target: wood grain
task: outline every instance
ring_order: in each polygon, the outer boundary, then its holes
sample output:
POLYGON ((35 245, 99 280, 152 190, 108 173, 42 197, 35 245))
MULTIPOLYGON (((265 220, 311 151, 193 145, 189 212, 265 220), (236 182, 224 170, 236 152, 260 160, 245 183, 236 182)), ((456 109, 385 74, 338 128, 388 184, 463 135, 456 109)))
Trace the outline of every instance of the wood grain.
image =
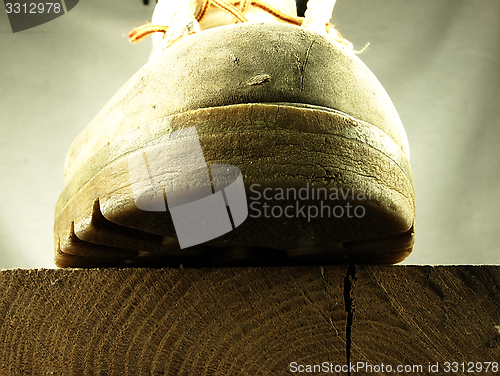
POLYGON ((286 374, 291 361, 321 362, 327 359, 345 363, 345 312, 342 286, 345 272, 343 268, 330 269, 326 276, 320 267, 303 268, 177 269, 10 270, 1 272, 0 285, 3 296, 0 306, 0 349, 1 375, 221 375, 261 375, 286 374))
MULTIPOLYGON (((495 362, 500 362, 500 266, 443 266, 439 267, 427 266, 410 267, 394 266, 356 266, 353 296, 354 315, 351 340, 351 361, 375 364, 407 365, 424 365, 423 373, 427 375, 429 362, 433 365, 439 362, 440 374, 444 374, 444 363, 495 362)), ((465 372, 460 364, 456 375, 479 375, 496 373, 466 372, 472 366, 465 364, 465 372)))
MULTIPOLYGON (((293 372, 293 367, 325 364, 332 367, 360 362, 373 365, 427 365, 444 362, 500 362, 500 266, 393 266, 334 266, 190 269, 116 269, 8 270, 0 271, 0 375, 237 375, 350 374, 346 372, 293 372)), ((489 373, 458 372, 447 374, 494 375, 490 368, 489 373)), ((364 374, 390 374, 385 371, 364 374)))

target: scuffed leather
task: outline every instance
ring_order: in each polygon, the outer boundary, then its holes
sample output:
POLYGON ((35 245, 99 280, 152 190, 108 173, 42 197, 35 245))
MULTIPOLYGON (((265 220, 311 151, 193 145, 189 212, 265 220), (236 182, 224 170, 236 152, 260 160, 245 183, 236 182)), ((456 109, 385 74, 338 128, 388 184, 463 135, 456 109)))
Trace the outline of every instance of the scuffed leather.
POLYGON ((95 151, 104 147, 117 135, 165 116, 197 109, 244 103, 265 103, 278 102, 301 103, 325 107, 340 111, 379 128, 400 146, 405 155, 409 156, 408 142, 398 114, 385 90, 374 75, 355 54, 315 33, 293 25, 265 23, 244 23, 213 28, 200 32, 177 43, 158 54, 124 85, 75 141, 67 155, 65 177, 67 182, 77 172, 95 151))

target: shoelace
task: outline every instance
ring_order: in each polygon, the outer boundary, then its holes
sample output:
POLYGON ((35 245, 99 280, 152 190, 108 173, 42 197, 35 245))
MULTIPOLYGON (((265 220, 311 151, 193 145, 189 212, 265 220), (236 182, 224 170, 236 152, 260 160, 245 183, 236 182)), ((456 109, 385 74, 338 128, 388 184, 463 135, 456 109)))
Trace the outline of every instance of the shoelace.
MULTIPOLYGON (((193 34, 199 31, 199 24, 205 17, 211 5, 230 14, 234 17, 233 23, 249 22, 244 15, 251 5, 265 11, 281 21, 303 27, 314 29, 310 24, 314 24, 314 14, 325 13, 322 9, 315 11, 326 3, 330 8, 330 15, 336 0, 309 0, 307 9, 304 17, 293 16, 284 13, 260 0, 202 0, 201 6, 192 19, 184 27, 180 32, 171 34, 166 44, 167 47, 185 37, 193 34)), ((132 43, 137 42, 154 33, 159 32, 164 33, 164 39, 170 27, 169 25, 157 25, 147 24, 134 29, 127 35, 132 43)), ((323 34, 332 40, 352 50, 353 48, 352 44, 344 38, 334 27, 330 22, 324 22, 324 31, 320 25, 319 33, 323 34)))

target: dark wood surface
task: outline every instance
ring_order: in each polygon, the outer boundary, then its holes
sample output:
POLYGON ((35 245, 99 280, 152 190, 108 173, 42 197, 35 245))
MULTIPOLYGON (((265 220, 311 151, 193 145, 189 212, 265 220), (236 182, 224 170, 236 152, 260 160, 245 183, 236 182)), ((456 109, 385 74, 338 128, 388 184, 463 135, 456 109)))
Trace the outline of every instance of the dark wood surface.
POLYGON ((494 375, 500 372, 491 362, 500 362, 500 266, 312 266, 303 267, 188 269, 118 269, 0 270, 0 375, 236 375, 349 374, 346 364, 351 361, 350 374, 397 374, 397 366, 412 366, 415 374, 494 375))

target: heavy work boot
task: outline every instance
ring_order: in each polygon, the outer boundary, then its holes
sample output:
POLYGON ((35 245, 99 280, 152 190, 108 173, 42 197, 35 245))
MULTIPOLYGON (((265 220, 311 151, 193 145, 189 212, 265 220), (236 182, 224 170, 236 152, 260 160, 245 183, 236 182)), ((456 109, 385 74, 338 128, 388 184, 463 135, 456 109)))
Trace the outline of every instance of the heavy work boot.
POLYGON ((125 84, 70 147, 65 166, 65 188, 57 204, 55 218, 55 262, 60 267, 141 265, 162 266, 294 265, 322 263, 397 263, 408 256, 414 244, 415 201, 407 138, 397 112, 381 84, 329 22, 334 0, 310 0, 304 17, 297 17, 294 0, 168 0, 159 0, 151 24, 135 29, 129 36, 135 41, 153 33, 154 48, 149 62, 125 84))

